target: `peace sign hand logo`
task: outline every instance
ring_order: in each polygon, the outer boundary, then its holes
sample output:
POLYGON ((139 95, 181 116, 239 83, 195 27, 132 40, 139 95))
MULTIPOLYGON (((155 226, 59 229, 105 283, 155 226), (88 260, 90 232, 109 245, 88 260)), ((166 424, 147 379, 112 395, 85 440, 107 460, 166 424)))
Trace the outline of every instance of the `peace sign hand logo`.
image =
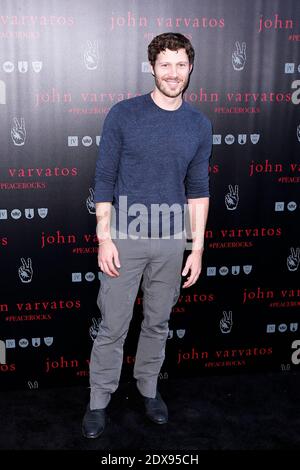
POLYGON ((230 210, 234 210, 237 208, 239 200, 239 195, 238 193, 239 189, 238 185, 235 185, 234 189, 232 185, 229 185, 229 194, 228 192, 225 196, 225 204, 227 209, 230 210))
POLYGON ((224 334, 226 334, 230 333, 233 325, 232 315, 232 311, 223 311, 223 316, 219 323, 221 332, 224 334))
POLYGON ((93 188, 89 188, 89 195, 86 200, 86 206, 90 215, 91 213, 92 215, 96 214, 96 208, 94 200, 95 195, 94 190, 93 188))
POLYGON ((33 275, 32 262, 31 258, 27 258, 27 262, 24 258, 21 258, 21 263, 23 264, 19 267, 18 272, 21 282, 26 283, 30 283, 32 280, 33 275))
POLYGON ((13 121, 14 125, 12 126, 11 131, 11 137, 15 146, 22 146, 25 144, 26 136, 25 121, 23 117, 22 116, 19 123, 18 119, 14 116, 13 121))
POLYGON ((243 42, 242 47, 238 41, 235 44, 236 49, 232 54, 232 63, 234 70, 239 71, 243 70, 246 62, 246 44, 247 43, 243 42))
POLYGON ((85 65, 88 70, 93 70, 97 69, 98 65, 99 57, 98 45, 98 41, 96 40, 94 41, 87 41, 87 43, 86 47, 84 51, 84 61, 85 65))
POLYGON ((93 316, 92 320, 92 324, 89 329, 89 333, 92 340, 94 341, 96 338, 98 334, 100 324, 101 320, 101 317, 100 317, 97 319, 96 320, 93 316))
POLYGON ((299 266, 300 260, 300 249, 298 246, 296 249, 292 247, 291 246, 290 252, 291 250, 291 254, 288 256, 287 261, 287 266, 289 271, 297 271, 299 266))

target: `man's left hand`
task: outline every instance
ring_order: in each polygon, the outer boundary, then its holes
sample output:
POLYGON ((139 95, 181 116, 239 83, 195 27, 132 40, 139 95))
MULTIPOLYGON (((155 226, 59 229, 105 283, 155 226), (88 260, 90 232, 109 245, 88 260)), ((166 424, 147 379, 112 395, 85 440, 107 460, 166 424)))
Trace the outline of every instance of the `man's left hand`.
POLYGON ((195 284, 198 279, 201 272, 202 266, 202 251, 198 250, 196 251, 192 251, 192 252, 188 257, 186 261, 185 266, 182 272, 182 276, 186 276, 189 272, 190 274, 186 281, 183 285, 182 288, 187 288, 195 284))

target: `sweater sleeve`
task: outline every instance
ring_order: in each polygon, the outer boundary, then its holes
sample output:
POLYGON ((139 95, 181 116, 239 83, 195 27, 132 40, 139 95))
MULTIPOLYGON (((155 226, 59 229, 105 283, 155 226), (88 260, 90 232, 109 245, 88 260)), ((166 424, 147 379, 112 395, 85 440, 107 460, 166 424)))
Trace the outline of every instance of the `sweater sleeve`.
POLYGON ((117 177, 120 156, 121 152, 122 140, 121 132, 119 124, 119 110, 117 106, 114 106, 110 111, 104 122, 102 134, 100 142, 98 156, 96 164, 95 177, 95 195, 94 199, 95 203, 100 202, 112 202, 113 200, 114 189, 117 177))
POLYGON ((211 155, 212 145, 212 126, 210 121, 206 120, 203 126, 202 137, 201 142, 198 148, 197 152, 192 160, 189 164, 185 180, 186 192, 186 198, 194 198, 209 197, 209 160, 211 155))

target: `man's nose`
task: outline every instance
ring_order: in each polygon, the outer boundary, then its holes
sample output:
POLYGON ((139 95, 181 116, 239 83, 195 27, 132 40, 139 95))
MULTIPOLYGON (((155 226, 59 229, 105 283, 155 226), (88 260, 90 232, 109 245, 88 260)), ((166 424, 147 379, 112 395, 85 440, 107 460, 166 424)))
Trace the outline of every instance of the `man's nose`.
POLYGON ((177 70, 177 66, 175 65, 171 65, 170 74, 172 78, 176 78, 178 73, 177 70))

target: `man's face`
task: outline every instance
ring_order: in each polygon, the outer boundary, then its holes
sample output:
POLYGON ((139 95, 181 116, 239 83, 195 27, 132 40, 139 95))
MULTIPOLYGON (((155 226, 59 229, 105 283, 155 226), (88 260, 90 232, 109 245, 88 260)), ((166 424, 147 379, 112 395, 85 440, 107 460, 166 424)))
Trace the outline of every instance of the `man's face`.
POLYGON ((161 93, 170 98, 174 98, 180 95, 187 85, 192 66, 189 62, 187 54, 184 48, 174 51, 167 49, 159 53, 156 59, 155 65, 151 68, 155 78, 156 86, 161 93))

